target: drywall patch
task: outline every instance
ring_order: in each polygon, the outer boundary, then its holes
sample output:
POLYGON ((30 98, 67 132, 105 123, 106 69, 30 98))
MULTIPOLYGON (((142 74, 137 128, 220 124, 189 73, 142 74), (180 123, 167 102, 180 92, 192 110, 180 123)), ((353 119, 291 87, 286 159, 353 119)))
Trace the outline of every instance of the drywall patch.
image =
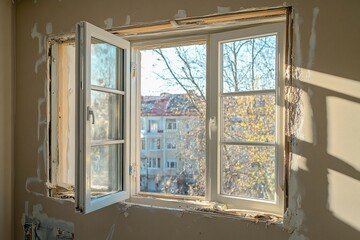
POLYGON ((47 23, 46 28, 46 32, 47 34, 51 34, 53 31, 52 27, 52 23, 50 22, 51 23, 47 23))
POLYGON ((31 35, 32 39, 33 39, 37 38, 38 40, 38 50, 39 52, 37 53, 41 54, 44 50, 43 45, 43 36, 42 34, 38 32, 38 23, 35 23, 32 29, 31 35))
POLYGON ((301 66, 302 62, 302 56, 300 40, 300 26, 303 20, 302 19, 297 12, 296 14, 295 12, 294 25, 294 46, 295 54, 294 52, 295 60, 295 64, 298 64, 296 65, 301 66))
MULTIPOLYGON (((31 35, 32 39, 37 39, 38 41, 38 51, 39 57, 36 61, 35 66, 35 73, 38 73, 38 70, 39 66, 46 63, 46 35, 39 32, 38 29, 38 23, 35 23, 32 29, 31 35)), ((47 34, 51 34, 52 32, 52 23, 48 23, 46 26, 46 32, 47 34)))
POLYGON ((179 9, 177 13, 174 15, 174 19, 182 18, 186 18, 187 16, 187 14, 185 10, 179 9))
MULTIPOLYGON (((72 222, 68 222, 63 220, 59 220, 54 218, 49 218, 46 213, 42 213, 43 209, 41 204, 33 206, 32 214, 27 213, 27 209, 22 217, 22 220, 24 232, 24 239, 27 240, 58 240, 56 239, 73 240, 74 238, 74 225, 72 222)), ((24 205, 26 206, 29 204, 27 203, 24 205)))
POLYGON ((37 152, 38 156, 37 157, 36 176, 32 176, 27 178, 25 185, 25 189, 27 192, 31 192, 35 195, 39 196, 43 196, 45 194, 29 190, 29 186, 34 183, 41 184, 43 181, 41 177, 42 175, 41 170, 41 166, 43 166, 43 176, 46 176, 47 172, 47 153, 46 149, 47 139, 46 114, 46 110, 47 86, 47 82, 45 78, 44 85, 44 96, 38 99, 38 113, 37 136, 37 140, 41 143, 38 148, 37 152), (46 116, 42 116, 44 112, 46 116))
POLYGON ((130 15, 127 15, 126 18, 124 26, 125 25, 130 25, 131 23, 131 19, 130 15))
POLYGON ((112 29, 113 23, 113 19, 111 18, 107 18, 105 21, 104 19, 105 29, 112 29))
POLYGON ((313 13, 312 24, 311 33, 309 41, 309 49, 308 58, 307 69, 310 69, 312 66, 314 62, 315 51, 316 47, 316 24, 320 9, 317 7, 313 9, 313 13))
POLYGON ((231 12, 231 8, 229 7, 227 7, 217 6, 217 13, 222 14, 223 13, 227 13, 231 12))

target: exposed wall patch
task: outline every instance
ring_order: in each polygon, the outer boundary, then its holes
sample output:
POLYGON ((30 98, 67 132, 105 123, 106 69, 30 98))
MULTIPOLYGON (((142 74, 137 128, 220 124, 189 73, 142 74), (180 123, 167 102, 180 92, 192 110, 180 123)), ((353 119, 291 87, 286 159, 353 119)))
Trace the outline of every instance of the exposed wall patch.
MULTIPOLYGON (((46 35, 39 32, 38 31, 38 23, 35 23, 32 29, 31 35, 32 39, 38 38, 38 51, 39 55, 40 55, 35 64, 35 73, 38 73, 38 69, 40 65, 44 64, 46 61, 46 50, 45 52, 46 46, 46 35)), ((52 23, 48 23, 46 26, 46 32, 47 34, 51 34, 52 32, 52 23)))
POLYGON ((319 13, 319 8, 317 7, 313 9, 313 13, 312 24, 311 33, 309 41, 309 51, 308 58, 307 69, 310 69, 312 66, 314 62, 315 51, 316 45, 316 36, 317 38, 316 31, 316 24, 319 13))
POLYGON ((43 182, 42 178, 41 167, 42 164, 43 168, 43 172, 44 176, 46 176, 47 172, 47 156, 46 152, 47 137, 46 116, 42 117, 42 112, 43 114, 42 108, 46 108, 47 88, 47 82, 45 78, 44 85, 44 96, 39 98, 38 101, 38 115, 37 136, 37 140, 42 142, 41 143, 38 148, 37 153, 38 154, 37 159, 36 172, 36 176, 28 177, 25 184, 25 189, 27 192, 31 192, 36 195, 39 196, 44 196, 44 194, 39 192, 32 191, 28 188, 32 183, 36 183, 38 184, 43 182), (40 136, 41 131, 42 132, 42 136, 40 136))
POLYGON ((217 13, 226 13, 231 12, 231 8, 229 7, 228 7, 217 6, 217 13))
POLYGON ((124 26, 125 25, 130 25, 131 23, 131 19, 130 15, 127 15, 126 18, 124 26))
POLYGON ((46 33, 48 34, 52 34, 53 30, 52 27, 52 23, 50 22, 51 23, 47 23, 46 28, 46 33))
POLYGON ((186 18, 187 16, 187 14, 185 10, 179 9, 177 13, 174 15, 174 19, 182 18, 186 18))
POLYGON ((112 29, 113 23, 113 19, 111 18, 107 18, 105 21, 104 19, 105 29, 112 29))
POLYGON ((302 18, 300 17, 298 13, 295 13, 294 24, 294 46, 295 54, 294 52, 295 60, 294 58, 295 62, 294 63, 299 66, 301 66, 302 62, 301 44, 300 41, 300 26, 302 22, 302 18))
POLYGON ((74 225, 72 222, 68 222, 63 220, 59 220, 54 218, 49 218, 46 213, 42 213, 43 209, 41 204, 33 206, 32 214, 25 212, 22 217, 22 220, 24 232, 24 239, 27 240, 58 240, 56 239, 73 240, 74 238, 74 225))
POLYGON ((44 51, 43 44, 43 36, 42 34, 38 32, 38 23, 35 23, 32 29, 31 36, 33 39, 37 38, 38 40, 38 53, 40 54, 44 51))

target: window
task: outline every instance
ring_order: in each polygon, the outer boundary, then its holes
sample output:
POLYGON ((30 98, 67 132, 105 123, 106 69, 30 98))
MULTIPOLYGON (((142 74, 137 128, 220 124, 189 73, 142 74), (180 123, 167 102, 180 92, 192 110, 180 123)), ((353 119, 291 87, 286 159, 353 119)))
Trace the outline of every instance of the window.
MULTIPOLYGON (((129 153, 128 147, 129 132, 124 124, 129 121, 129 93, 129 87, 127 83, 129 76, 128 65, 130 54, 130 43, 85 22, 77 23, 76 44, 65 42, 52 45, 52 57, 60 59, 58 63, 52 65, 51 132, 51 155, 52 161, 51 182, 68 190, 75 189, 75 203, 78 210, 85 213, 90 212, 108 205, 129 198, 129 181, 127 175, 128 164, 127 160, 129 153)), ((50 193, 54 196, 67 196, 56 189, 50 193)))
POLYGON ((161 139, 159 138, 152 138, 150 142, 150 150, 160 150, 161 148, 161 139))
POLYGON ((166 119, 166 129, 169 130, 175 130, 177 129, 176 120, 177 119, 166 119))
POLYGON ((133 42, 131 60, 134 64, 130 82, 130 43, 115 35, 83 22, 77 25, 76 41, 54 41, 51 46, 51 56, 58 61, 51 61, 51 138, 50 181, 57 187, 49 190, 52 197, 75 198, 76 207, 80 212, 86 213, 126 199, 137 197, 146 203, 150 197, 193 199, 221 203, 233 208, 282 213, 284 205, 283 169, 284 165, 284 77, 285 55, 285 30, 284 15, 264 24, 257 21, 237 25, 238 30, 229 29, 222 25, 202 31, 200 35, 195 31, 189 31, 189 36, 181 37, 166 34, 157 40, 139 41, 137 36, 133 42))
POLYGON ((148 167, 151 168, 161 168, 161 160, 158 156, 158 158, 154 157, 153 158, 149 158, 148 167))
POLYGON ((159 128, 159 121, 155 120, 149 120, 149 132, 158 132, 159 128))
POLYGON ((142 151, 146 150, 146 142, 144 138, 142 139, 141 140, 141 149, 142 151))
MULTIPOLYGON (((166 118, 165 123, 166 129, 175 131, 167 132, 165 144, 167 150, 175 150, 164 152, 165 169, 161 172, 162 178, 158 181, 165 187, 167 183, 170 187, 159 191, 165 195, 184 195, 184 197, 197 197, 226 204, 231 208, 236 208, 267 211, 281 213, 283 206, 282 180, 284 133, 283 127, 284 55, 284 23, 278 23, 194 37, 162 40, 160 44, 143 42, 135 45, 136 53, 139 58, 137 64, 141 66, 138 80, 142 102, 141 106, 146 105, 150 108, 140 112, 139 118, 146 119, 149 111, 153 113, 152 117, 164 118, 170 115, 179 118, 184 128, 178 129, 176 119, 166 118), (150 101, 154 104, 151 110, 150 101), (174 168, 178 171, 168 171, 174 168)), ((140 186, 140 194, 151 194, 144 187, 140 186)))
POLYGON ((177 168, 177 163, 176 159, 167 159, 166 162, 166 168, 175 169, 177 168))
POLYGON ((166 147, 167 145, 167 149, 172 150, 176 150, 176 140, 172 139, 167 139, 167 141, 166 139, 167 143, 166 147))

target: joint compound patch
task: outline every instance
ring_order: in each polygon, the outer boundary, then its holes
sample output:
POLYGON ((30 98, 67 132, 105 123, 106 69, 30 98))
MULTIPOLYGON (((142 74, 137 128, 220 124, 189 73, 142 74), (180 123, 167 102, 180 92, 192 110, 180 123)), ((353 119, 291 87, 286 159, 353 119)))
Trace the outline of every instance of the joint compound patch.
POLYGON ((108 18, 104 21, 105 27, 105 29, 111 29, 113 25, 113 19, 112 18, 108 18))
POLYGON ((24 232, 24 239, 27 240, 58 240, 56 239, 73 240, 74 238, 74 225, 72 222, 68 222, 63 220, 59 220, 54 218, 49 218, 46 213, 42 213, 43 208, 41 204, 33 206, 32 214, 27 213, 27 209, 23 215, 22 220, 24 232))
POLYGON ((187 14, 185 10, 183 10, 179 9, 178 11, 174 16, 175 19, 182 18, 186 18, 187 16, 187 14))

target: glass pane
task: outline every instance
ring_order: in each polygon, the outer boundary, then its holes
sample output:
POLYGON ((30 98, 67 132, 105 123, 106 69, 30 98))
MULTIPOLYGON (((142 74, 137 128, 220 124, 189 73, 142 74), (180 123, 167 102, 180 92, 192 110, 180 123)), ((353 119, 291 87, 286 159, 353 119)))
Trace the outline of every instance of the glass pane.
POLYGON ((266 147, 264 146, 247 146, 223 145, 222 152, 222 160, 221 164, 222 166, 221 193, 226 195, 263 200, 275 201, 275 146, 266 147))
POLYGON ((114 46, 97 39, 92 38, 91 43, 91 85, 120 90, 123 90, 119 83, 121 82, 120 75, 123 71, 120 68, 122 58, 118 56, 122 55, 122 50, 114 46))
POLYGON ((252 96, 239 96, 223 97, 222 107, 223 111, 223 139, 226 141, 236 141, 259 142, 275 142, 276 112, 275 99, 275 95, 254 95, 252 96))
MULTIPOLYGON (((117 140, 122 139, 121 133, 120 122, 123 117, 123 115, 120 108, 122 101, 119 100, 123 98, 123 96, 110 93, 106 93, 92 90, 91 93, 91 107, 94 113, 94 122, 91 126, 91 140, 117 140)), ((92 124, 92 119, 90 119, 90 120, 92 124)))
POLYGON ((227 93, 228 92, 249 91, 273 89, 275 88, 276 70, 276 36, 259 37, 258 38, 246 39, 224 43, 221 44, 222 50, 222 72, 223 92, 227 93))
POLYGON ((200 44, 190 45, 147 50, 141 51, 141 119, 142 124, 141 131, 141 141, 146 145, 140 149, 141 164, 140 169, 140 191, 145 192, 152 192, 193 196, 205 196, 205 143, 206 83, 206 44, 200 44))
POLYGON ((96 197, 123 190, 120 183, 121 169, 122 156, 121 153, 122 145, 105 145, 103 146, 95 146, 91 147, 91 196, 96 197))

